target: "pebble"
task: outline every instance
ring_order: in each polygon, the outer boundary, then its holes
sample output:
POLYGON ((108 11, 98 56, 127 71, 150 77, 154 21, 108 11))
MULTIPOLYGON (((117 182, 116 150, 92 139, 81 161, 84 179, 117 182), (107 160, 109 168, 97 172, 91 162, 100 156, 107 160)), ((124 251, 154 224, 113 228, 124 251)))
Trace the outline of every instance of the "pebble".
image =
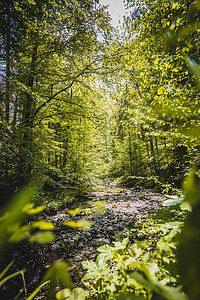
POLYGON ((54 250, 54 251, 58 249, 59 247, 59 245, 57 244, 53 244, 52 246, 52 250, 54 250))

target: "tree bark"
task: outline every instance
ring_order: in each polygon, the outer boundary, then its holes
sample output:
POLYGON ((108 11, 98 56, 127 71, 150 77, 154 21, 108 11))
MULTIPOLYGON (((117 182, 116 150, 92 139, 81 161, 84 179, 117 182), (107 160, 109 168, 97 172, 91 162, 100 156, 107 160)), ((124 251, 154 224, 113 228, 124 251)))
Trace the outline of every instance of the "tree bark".
POLYGON ((133 165, 132 156, 132 152, 131 137, 131 133, 129 129, 129 153, 130 167, 130 175, 133 175, 133 165))
POLYGON ((35 78, 35 74, 37 58, 37 45, 33 45, 32 55, 30 69, 29 73, 27 86, 29 90, 29 91, 26 92, 26 102, 24 108, 24 114, 23 121, 22 123, 24 132, 23 136, 23 140, 20 155, 21 157, 19 165, 19 172, 20 177, 25 180, 24 181, 30 177, 32 168, 32 159, 31 155, 32 149, 32 139, 33 119, 34 113, 33 109, 34 105, 34 100, 31 94, 33 87, 35 78))
POLYGON ((7 19, 7 23, 6 40, 6 86, 5 103, 5 119, 7 123, 9 123, 10 113, 10 14, 9 9, 10 11, 9 2, 8 4, 7 19))
POLYGON ((33 128, 33 105, 34 103, 33 98, 30 92, 31 92, 33 87, 35 76, 36 65, 37 57, 37 48, 39 48, 35 45, 33 48, 31 64, 29 76, 28 81, 28 85, 29 91, 27 92, 26 99, 25 111, 24 118, 24 123, 25 127, 33 128))

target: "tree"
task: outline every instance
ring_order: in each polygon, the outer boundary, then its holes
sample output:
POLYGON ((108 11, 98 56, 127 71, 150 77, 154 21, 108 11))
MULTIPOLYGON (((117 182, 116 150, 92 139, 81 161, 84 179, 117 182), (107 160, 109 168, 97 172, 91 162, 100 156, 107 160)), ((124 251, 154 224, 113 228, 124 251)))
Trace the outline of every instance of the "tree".
MULTIPOLYGON (((108 16, 97 1, 28 1, 9 2, 11 15, 10 20, 10 32, 21 32, 19 37, 16 33, 13 51, 9 50, 10 58, 6 53, 7 37, 9 33, 7 29, 1 31, 2 44, 5 54, 2 59, 6 66, 12 66, 12 73, 5 77, 5 85, 2 85, 2 93, 7 94, 12 83, 12 89, 2 102, 4 108, 6 124, 2 129, 3 142, 1 153, 7 157, 8 165, 2 162, 1 168, 5 168, 12 178, 13 174, 20 183, 29 181, 33 174, 39 170, 46 158, 44 154, 50 151, 46 149, 51 143, 46 144, 37 138, 46 136, 46 140, 52 140, 52 129, 55 133, 56 140, 62 140, 59 136, 62 130, 59 123, 66 124, 66 135, 62 134, 62 138, 65 144, 64 148, 68 148, 69 144, 68 134, 71 129, 71 122, 77 122, 78 118, 87 117, 87 111, 90 107, 86 99, 82 104, 83 97, 79 95, 81 90, 89 89, 90 82, 89 78, 101 59, 105 42, 100 42, 98 36, 100 32, 109 38, 110 25, 108 16), (49 137, 45 135, 49 131, 49 137)), ((54 160, 49 156, 49 162, 64 170, 66 163, 66 158, 63 154, 63 148, 60 146, 60 153, 54 155, 54 160), (58 156, 63 158, 58 165, 58 156)), ((8 4, 4 1, 2 5, 4 12, 1 23, 7 18, 8 4)), ((4 179, 9 178, 5 174, 4 179)))
POLYGON ((111 139, 113 139, 113 170, 116 174, 135 175, 139 176, 148 175, 157 176, 166 182, 175 181, 179 187, 181 181, 191 162, 197 154, 198 141, 195 136, 190 136, 187 129, 198 123, 199 114, 198 109, 199 103, 195 80, 193 74, 189 75, 188 68, 184 55, 189 52, 198 54, 198 42, 195 49, 191 47, 187 48, 187 38, 183 44, 180 38, 181 34, 185 35, 188 29, 193 45, 197 32, 192 34, 188 27, 190 23, 188 15, 195 11, 195 22, 193 17, 192 19, 196 29, 198 22, 198 14, 195 4, 186 3, 182 5, 172 3, 167 1, 157 2, 152 1, 139 4, 133 1, 131 5, 135 7, 135 13, 126 22, 124 38, 118 44, 119 58, 117 68, 120 69, 118 76, 112 78, 114 85, 118 85, 120 92, 113 92, 112 97, 116 99, 113 117, 113 131, 111 139), (183 13, 183 20, 179 20, 174 28, 174 20, 179 19, 183 13), (180 149, 181 157, 176 155, 180 149))

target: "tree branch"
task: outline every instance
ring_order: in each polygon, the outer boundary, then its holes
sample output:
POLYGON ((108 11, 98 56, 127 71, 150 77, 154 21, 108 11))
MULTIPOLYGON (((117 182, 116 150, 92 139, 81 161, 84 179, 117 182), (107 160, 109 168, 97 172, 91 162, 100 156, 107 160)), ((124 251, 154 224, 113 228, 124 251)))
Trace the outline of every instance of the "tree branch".
POLYGON ((35 124, 34 123, 33 127, 39 126, 37 125, 41 124, 41 122, 45 119, 52 118, 50 117, 61 115, 61 116, 67 114, 75 115, 89 119, 91 119, 93 121, 92 119, 94 118, 95 120, 97 117, 88 116, 81 114, 73 112, 67 112, 69 111, 65 112, 67 111, 64 112, 56 113, 46 116, 45 116, 42 118, 35 124))
POLYGON ((79 74, 75 76, 71 83, 66 87, 62 89, 50 97, 46 102, 42 104, 38 107, 36 108, 34 114, 32 115, 36 116, 40 110, 48 104, 52 100, 57 96, 63 92, 68 90, 74 83, 78 77, 80 77, 94 62, 92 62, 82 70, 79 74))

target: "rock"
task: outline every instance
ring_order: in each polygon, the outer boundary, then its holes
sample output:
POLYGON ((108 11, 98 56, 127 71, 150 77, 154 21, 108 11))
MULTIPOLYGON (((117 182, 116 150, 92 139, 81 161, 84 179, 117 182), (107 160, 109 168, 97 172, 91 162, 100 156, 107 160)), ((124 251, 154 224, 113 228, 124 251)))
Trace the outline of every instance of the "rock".
POLYGON ((111 234, 115 231, 114 230, 112 226, 108 226, 106 230, 109 234, 111 234))
POLYGON ((102 245, 111 243, 110 242, 110 240, 108 239, 102 238, 98 238, 100 239, 95 239, 94 242, 94 244, 101 246, 102 245))
POLYGON ((137 235, 137 239, 140 240, 144 240, 145 239, 145 235, 142 233, 138 233, 137 235))
POLYGON ((59 248, 59 244, 56 243, 52 245, 52 250, 54 250, 54 251, 58 249, 59 248))

